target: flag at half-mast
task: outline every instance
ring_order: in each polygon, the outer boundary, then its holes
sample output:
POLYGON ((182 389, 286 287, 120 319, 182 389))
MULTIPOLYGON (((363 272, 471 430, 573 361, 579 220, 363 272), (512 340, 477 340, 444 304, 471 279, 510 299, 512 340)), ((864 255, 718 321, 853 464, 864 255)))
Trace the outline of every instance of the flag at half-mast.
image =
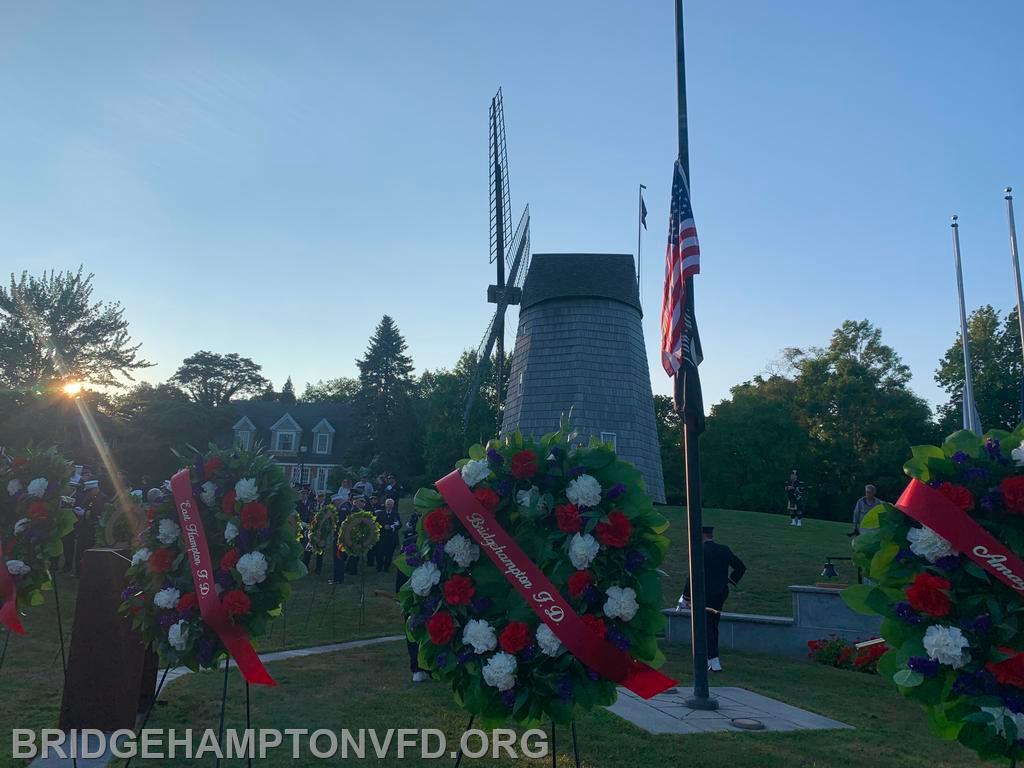
POLYGON ((695 319, 692 279, 700 270, 700 251, 686 177, 678 160, 674 168, 668 240, 666 252, 666 270, 661 321, 662 331, 662 364, 667 374, 675 379, 675 403, 677 411, 684 417, 693 416, 699 432, 704 429, 704 412, 698 367, 704 358, 695 319))

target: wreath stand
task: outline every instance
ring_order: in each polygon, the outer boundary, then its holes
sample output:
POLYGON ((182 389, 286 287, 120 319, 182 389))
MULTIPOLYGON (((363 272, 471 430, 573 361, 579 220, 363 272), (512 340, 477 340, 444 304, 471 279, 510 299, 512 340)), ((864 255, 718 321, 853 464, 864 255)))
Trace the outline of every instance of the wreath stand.
MULTIPOLYGON (((579 754, 575 720, 570 720, 570 728, 575 768, 581 768, 581 764, 579 754)), ((551 755, 551 767, 555 768, 557 757, 556 734, 556 726, 552 720, 551 727, 551 741, 550 745, 551 755)), ((460 768, 464 755, 460 738, 459 749, 455 759, 454 768, 460 768)), ((475 715, 471 715, 467 724, 463 731, 463 735, 471 729, 475 719, 475 715)), ((1009 768, 1015 768, 1012 764, 1009 768)))

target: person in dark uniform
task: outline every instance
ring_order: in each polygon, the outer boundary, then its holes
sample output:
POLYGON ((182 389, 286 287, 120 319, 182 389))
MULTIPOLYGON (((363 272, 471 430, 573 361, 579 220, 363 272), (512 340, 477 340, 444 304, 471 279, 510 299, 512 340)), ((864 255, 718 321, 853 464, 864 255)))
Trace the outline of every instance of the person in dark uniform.
MULTIPOLYGON (((410 664, 410 670, 412 677, 412 682, 417 683, 422 682, 428 679, 428 674, 418 666, 418 645, 407 639, 407 648, 410 664)), ((401 527, 401 541, 403 548, 408 545, 415 545, 417 538, 417 528, 419 515, 415 510, 401 527)), ((397 568, 396 573, 396 593, 400 590, 409 577, 397 568)))
MULTIPOLYGON (((703 526, 702 531, 704 540, 703 544, 708 648, 708 670, 721 673, 722 667, 719 656, 719 624, 724 604, 729 594, 729 586, 738 584, 746 570, 746 566, 732 551, 729 547, 714 541, 712 526, 703 526)), ((690 600, 690 584, 687 580, 683 594, 685 601, 690 600)))
POLYGON ((787 510, 791 518, 791 526, 802 527, 803 503, 803 490, 804 486, 798 476, 797 470, 793 469, 785 485, 785 491, 787 499, 787 510))
POLYGON ((387 498, 384 503, 384 508, 375 514, 377 522, 381 526, 380 541, 376 548, 376 555, 375 560, 377 571, 382 572, 389 570, 399 538, 398 530, 401 525, 401 519, 394 499, 387 498))
POLYGON ((385 499, 393 499, 397 508, 398 501, 402 493, 402 488, 398 483, 394 474, 390 473, 386 476, 382 491, 385 499))
MULTIPOLYGON (((369 497, 367 509, 372 512, 375 518, 379 523, 383 514, 383 509, 380 503, 378 495, 374 494, 369 497)), ((382 548, 382 538, 379 538, 377 542, 366 555, 366 565, 369 567, 375 567, 377 563, 379 554, 382 548)), ((383 536, 383 529, 380 534, 383 536)))

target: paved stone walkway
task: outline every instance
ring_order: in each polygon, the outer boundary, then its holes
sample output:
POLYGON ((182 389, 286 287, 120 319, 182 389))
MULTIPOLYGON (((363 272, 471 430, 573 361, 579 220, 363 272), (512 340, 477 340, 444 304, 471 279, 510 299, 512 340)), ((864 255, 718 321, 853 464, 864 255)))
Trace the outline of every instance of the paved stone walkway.
POLYGON ((758 721, 764 725, 764 731, 791 731, 809 729, 847 729, 851 726, 738 687, 716 687, 711 690, 712 696, 719 700, 719 710, 690 710, 684 702, 691 693, 691 689, 679 687, 647 701, 620 687, 618 701, 608 709, 624 719, 651 733, 660 734, 682 734, 724 731, 742 731, 732 721, 737 718, 758 721))
MULTIPOLYGON (((260 658, 264 663, 311 656, 370 646, 383 643, 393 642, 404 639, 404 634, 297 649, 260 654, 260 658)), ((35 759, 28 768, 68 768, 74 765, 72 758, 49 757, 35 759)), ((108 765, 113 758, 108 750, 103 756, 95 758, 78 758, 77 763, 78 768, 102 768, 108 765)), ((175 667, 167 673, 164 692, 160 695, 166 695, 166 686, 193 672, 188 667, 175 667)), ((86 751, 79 746, 79 752, 86 751)), ((236 666, 232 660, 231 667, 236 666)), ((80 745, 83 739, 79 739, 80 745)), ((158 677, 163 675, 162 671, 158 677)))

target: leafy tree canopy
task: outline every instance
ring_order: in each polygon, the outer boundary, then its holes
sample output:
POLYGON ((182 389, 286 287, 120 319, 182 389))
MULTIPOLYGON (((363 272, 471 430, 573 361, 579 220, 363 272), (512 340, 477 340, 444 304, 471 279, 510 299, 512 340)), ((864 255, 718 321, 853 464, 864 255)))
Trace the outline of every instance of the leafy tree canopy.
POLYGON ((184 390, 195 403, 211 407, 220 407, 228 404, 232 398, 258 394, 264 391, 269 383, 260 373, 261 367, 252 360, 234 353, 223 355, 207 351, 200 351, 186 358, 169 381, 184 390))

